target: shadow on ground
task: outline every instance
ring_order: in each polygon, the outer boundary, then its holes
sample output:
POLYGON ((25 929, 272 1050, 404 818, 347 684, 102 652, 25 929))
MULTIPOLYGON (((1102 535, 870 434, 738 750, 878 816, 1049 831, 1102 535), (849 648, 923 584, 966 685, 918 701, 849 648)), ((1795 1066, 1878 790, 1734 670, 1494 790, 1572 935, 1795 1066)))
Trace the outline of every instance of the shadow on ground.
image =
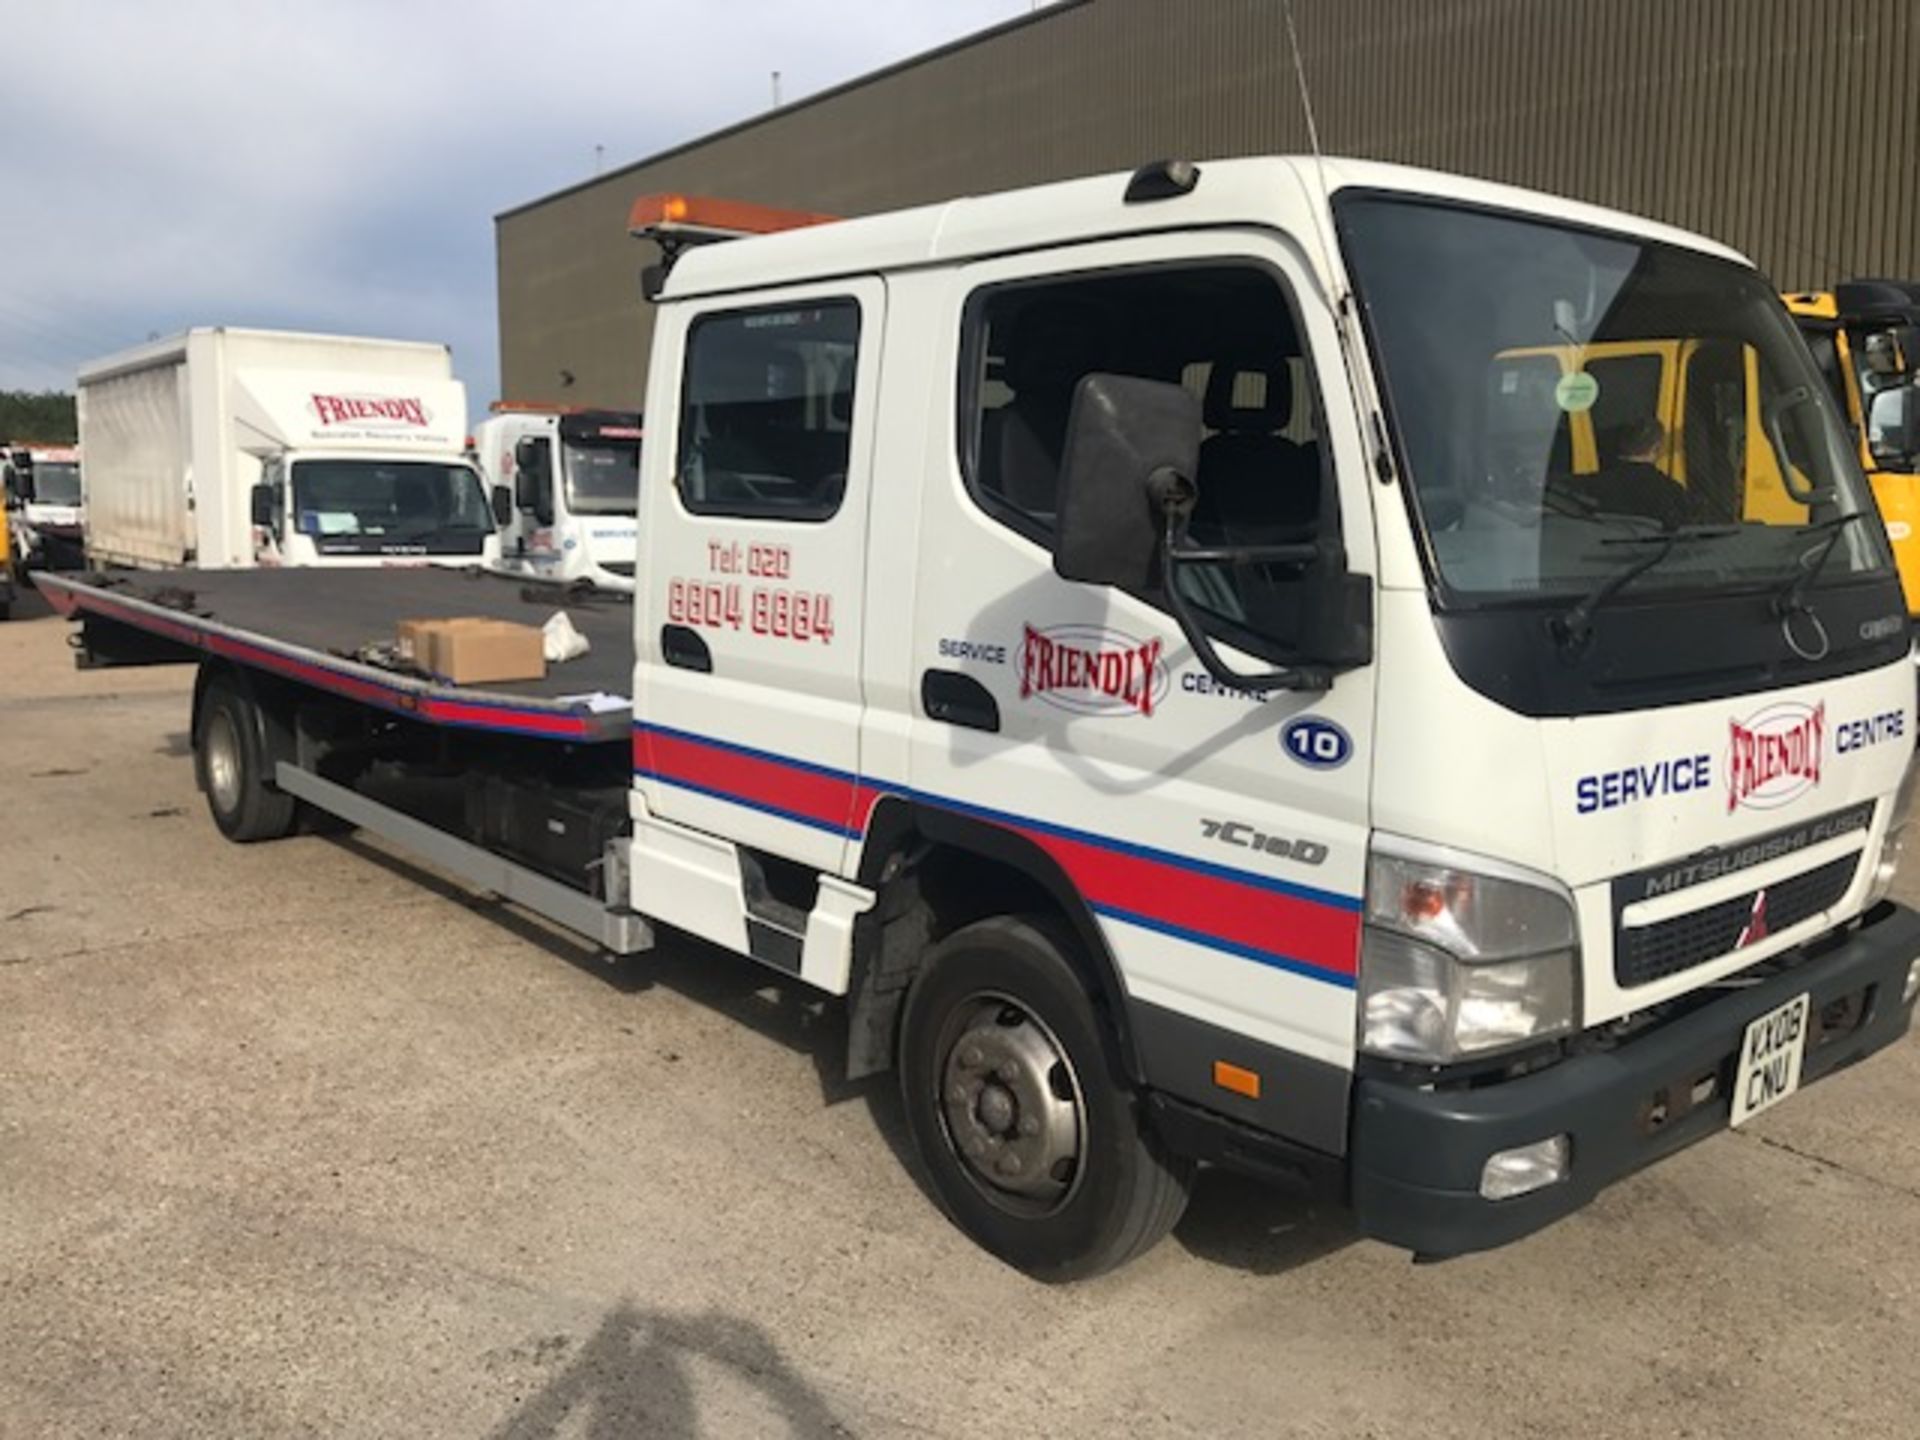
MULTIPOLYGON (((624 1440, 637 1436, 685 1436, 726 1433, 713 1425, 702 1431, 689 1361, 705 1361, 722 1368, 776 1410, 796 1437, 838 1437, 853 1434, 806 1379, 794 1370, 764 1330, 750 1321, 718 1312, 689 1317, 645 1310, 625 1301, 607 1313, 593 1335, 573 1353, 563 1367, 490 1433, 490 1440, 544 1440, 564 1434, 590 1440, 624 1440)), ((535 1347, 535 1358, 571 1348, 564 1337, 550 1337, 535 1347)))

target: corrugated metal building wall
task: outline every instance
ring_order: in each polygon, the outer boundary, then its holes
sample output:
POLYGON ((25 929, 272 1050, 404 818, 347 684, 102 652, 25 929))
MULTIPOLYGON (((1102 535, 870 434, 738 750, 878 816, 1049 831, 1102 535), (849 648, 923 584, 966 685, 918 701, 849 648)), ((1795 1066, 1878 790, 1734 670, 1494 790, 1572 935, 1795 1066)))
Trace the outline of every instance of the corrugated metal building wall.
MULTIPOLYGON (((1785 288, 1815 287, 1851 275, 1920 275, 1920 0, 1294 0, 1305 66, 1326 151, 1424 165, 1563 193, 1706 232, 1746 250, 1785 288)), ((514 399, 636 406, 643 387, 650 321, 636 278, 652 249, 625 236, 626 211, 635 195, 670 188, 851 215, 1134 165, 1164 155, 1207 157, 1307 148, 1280 0, 1066 0, 1038 14, 501 215, 496 221, 503 392, 514 399)))

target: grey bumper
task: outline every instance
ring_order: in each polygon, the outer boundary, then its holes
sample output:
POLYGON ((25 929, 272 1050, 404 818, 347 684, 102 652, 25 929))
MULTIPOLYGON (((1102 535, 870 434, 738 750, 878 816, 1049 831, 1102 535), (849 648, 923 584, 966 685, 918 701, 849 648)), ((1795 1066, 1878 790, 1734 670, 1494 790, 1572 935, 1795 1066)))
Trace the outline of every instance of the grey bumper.
POLYGON ((1809 991, 1815 1020, 1803 1060, 1802 1087, 1893 1043, 1908 1031, 1913 1007, 1901 999, 1909 964, 1920 952, 1920 915, 1902 905, 1882 904, 1841 940, 1786 972, 1719 999, 1608 1051, 1578 1055, 1529 1076, 1476 1089, 1435 1091, 1366 1077, 1355 1084, 1349 1157, 1351 1198, 1363 1233, 1427 1256, 1443 1256, 1491 1248, 1522 1237, 1579 1208, 1609 1183, 1727 1126, 1736 1058, 1749 1021, 1809 991), (1528 1196, 1489 1202, 1478 1193, 1482 1168, 1492 1154, 1561 1134, 1571 1139, 1570 1176, 1528 1196), (1694 1086, 1708 1073, 1717 1077, 1711 1098, 1691 1105, 1694 1086))

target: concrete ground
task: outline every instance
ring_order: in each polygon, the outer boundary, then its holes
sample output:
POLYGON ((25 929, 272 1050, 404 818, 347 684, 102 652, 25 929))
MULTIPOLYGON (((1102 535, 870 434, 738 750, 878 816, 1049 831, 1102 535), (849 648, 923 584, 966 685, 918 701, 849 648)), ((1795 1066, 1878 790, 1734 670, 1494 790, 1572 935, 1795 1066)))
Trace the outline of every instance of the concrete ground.
POLYGON ((683 942, 617 966, 352 838, 305 837, 247 849, 220 840, 192 786, 185 669, 74 672, 60 623, 31 601, 0 632, 0 1436, 178 1436, 1071 1435, 1461 1436, 1912 1436, 1920 1409, 1919 1045, 1911 1042, 1616 1188, 1575 1218, 1502 1252, 1425 1267, 1351 1234, 1340 1214, 1209 1174, 1174 1239, 1121 1274, 1069 1289, 1036 1285, 977 1251, 938 1215, 902 1166, 902 1128, 888 1083, 850 1087, 835 1078, 840 1025, 747 964, 683 942))

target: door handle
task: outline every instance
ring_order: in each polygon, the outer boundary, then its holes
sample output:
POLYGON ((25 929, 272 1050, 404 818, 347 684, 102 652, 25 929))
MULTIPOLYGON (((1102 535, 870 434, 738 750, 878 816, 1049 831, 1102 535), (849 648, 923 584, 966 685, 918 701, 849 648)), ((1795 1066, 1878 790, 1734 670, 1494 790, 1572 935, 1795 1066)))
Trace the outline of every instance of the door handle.
POLYGON ((929 718, 958 726, 997 733, 1000 728, 1000 716, 996 700, 988 689, 974 678, 958 672, 930 668, 922 673, 921 692, 923 707, 929 718))
POLYGON ((712 655, 707 642, 695 631, 685 626, 670 624, 662 627, 661 642, 663 657, 667 664, 701 673, 711 673, 713 669, 712 655))

